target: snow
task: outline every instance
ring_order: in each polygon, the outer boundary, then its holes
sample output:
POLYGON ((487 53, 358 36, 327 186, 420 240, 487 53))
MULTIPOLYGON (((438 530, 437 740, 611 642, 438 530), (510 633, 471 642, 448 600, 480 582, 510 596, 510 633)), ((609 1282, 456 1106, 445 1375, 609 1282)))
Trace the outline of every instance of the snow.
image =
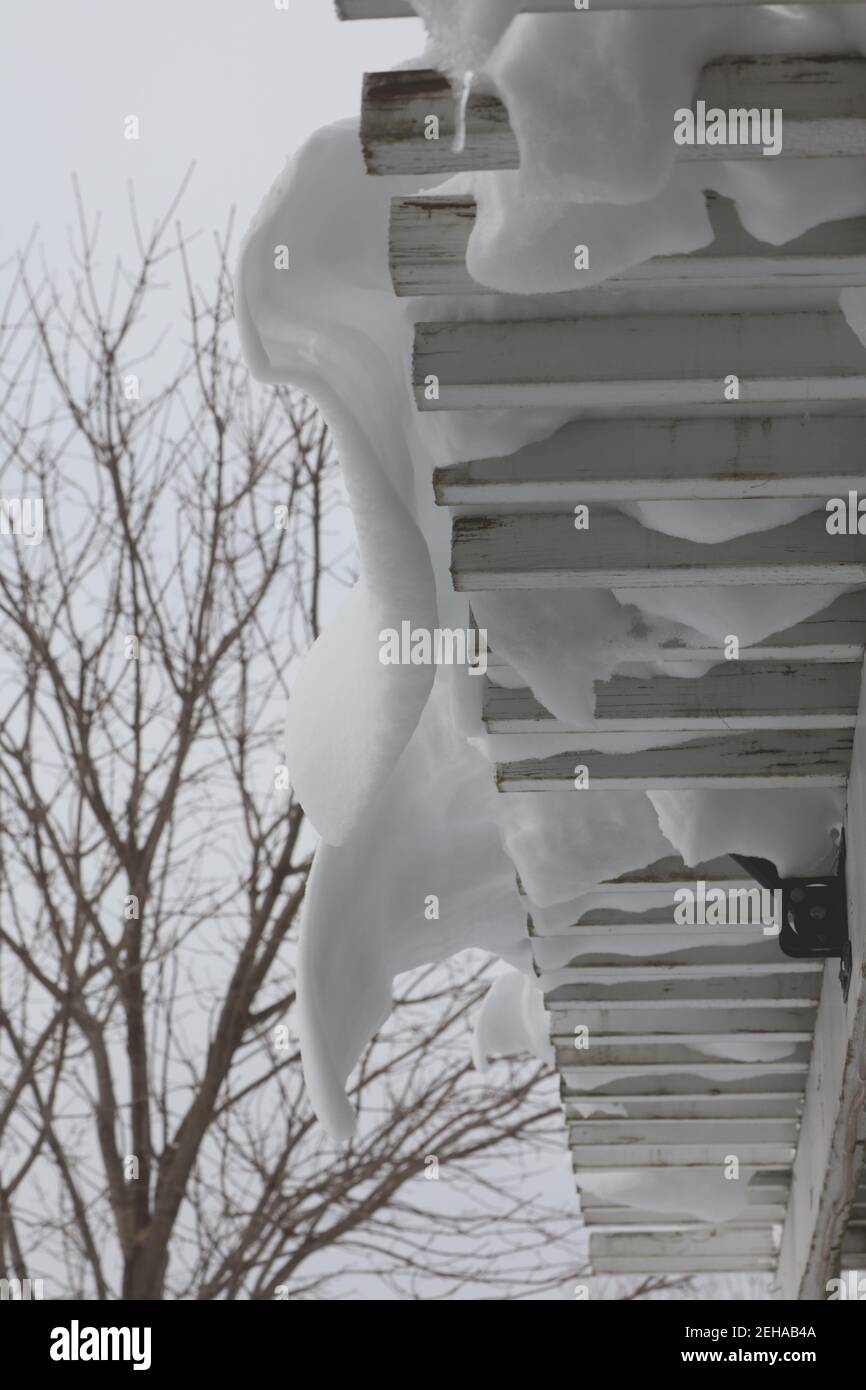
POLYGON ((366 804, 384 784, 420 717, 433 682, 430 668, 380 664, 378 632, 407 618, 415 628, 436 626, 433 572, 424 539, 410 513, 411 481, 402 465, 410 405, 404 394, 396 351, 385 354, 366 328, 387 291, 387 269, 357 261, 342 231, 349 224, 364 246, 384 244, 386 221, 378 197, 352 200, 347 191, 357 180, 356 130, 339 125, 312 138, 268 198, 246 240, 239 277, 237 312, 242 343, 253 374, 265 381, 289 381, 314 396, 328 419, 341 463, 357 531, 362 577, 332 628, 317 640, 294 687, 287 724, 287 746, 293 786, 317 830, 329 843, 343 843, 360 822, 366 804), (335 176, 329 217, 322 225, 316 198, 294 194, 318 182, 323 167, 335 176), (290 270, 275 268, 275 247, 289 246, 290 270), (351 165, 356 178, 342 180, 342 165, 351 165))
POLYGON ((304 907, 298 975, 299 1029, 308 1093, 322 1123, 334 1136, 349 1137, 355 1120, 345 1094, 345 1083, 366 1041, 389 1016, 393 977, 433 959, 443 959, 473 945, 530 967, 524 915, 514 891, 514 872, 496 832, 496 794, 486 762, 454 731, 443 671, 418 726, 386 783, 366 808, 362 824, 344 846, 322 844, 318 849, 304 907), (438 898, 436 918, 424 915, 432 896, 438 898))
POLYGON ((593 1171, 584 1175, 581 1180, 582 1188, 597 1198, 626 1206, 636 1206, 660 1214, 677 1214, 693 1216, 696 1221, 721 1222, 734 1219, 748 1206, 747 1186, 742 1182, 726 1180, 721 1165, 716 1171, 696 1170, 692 1173, 655 1171, 625 1173, 593 1171))
POLYGON ((842 291, 839 297, 839 303, 848 324, 866 346, 866 287, 852 287, 842 291))
MULTIPOLYGON (((734 9, 720 6, 713 10, 595 14, 590 25, 575 23, 573 15, 519 16, 493 51, 485 70, 505 101, 521 153, 521 170, 465 175, 448 186, 475 196, 479 209, 466 261, 473 278, 497 288, 530 292, 575 289, 574 246, 580 243, 590 246, 590 270, 580 273, 583 288, 656 255, 689 252, 708 244, 712 237, 703 192, 708 186, 737 201, 743 223, 752 234, 779 245, 813 226, 816 208, 825 208, 827 218, 853 216, 864 211, 866 161, 846 161, 844 171, 823 160, 787 166, 774 160, 715 164, 711 173, 698 163, 674 165, 670 113, 691 102, 696 76, 704 63, 723 54, 758 52, 821 54, 853 48, 858 27, 844 11, 734 9), (616 213, 625 204, 628 216, 616 213)), ((459 43, 442 41, 441 22, 433 34, 431 63, 462 75, 459 43)), ((459 1, 460 10, 471 13, 476 6, 459 1)))
POLYGON ((477 1017, 473 1045, 473 1055, 476 1067, 482 1073, 487 1072, 490 1058, 530 1053, 543 1062, 553 1063, 554 1050, 548 1036, 549 1028, 541 990, 537 981, 511 969, 497 977, 487 994, 477 1017))
MULTIPOLYGON (((517 16, 515 0, 414 0, 431 33, 431 51, 415 65, 444 66, 455 78, 455 95, 490 76, 504 98, 524 158, 521 171, 463 176, 439 186, 474 194, 479 210, 467 257, 473 277, 526 300, 405 300, 394 298, 386 265, 390 198, 433 186, 431 179, 366 177, 354 121, 323 129, 290 161, 255 218, 242 250, 235 289, 239 330, 251 371, 264 381, 290 382, 316 399, 333 429, 358 532, 361 579, 336 621, 321 635, 295 679, 288 717, 288 761, 293 787, 322 838, 305 902, 299 980, 304 1068, 312 1101, 322 1122, 337 1135, 351 1134, 355 1118, 344 1088, 365 1042, 388 1015, 394 975, 474 944, 530 970, 524 913, 515 890, 515 868, 532 900, 547 910, 589 893, 600 881, 678 851, 688 863, 736 850, 772 858, 783 872, 812 870, 827 858, 842 807, 837 793, 594 793, 585 797, 497 795, 478 718, 479 682, 458 671, 378 663, 378 632, 387 627, 467 626, 467 597, 453 594, 449 574, 449 517, 432 502, 432 468, 469 458, 497 456, 548 436, 571 417, 560 409, 417 412, 410 391, 412 327, 416 317, 512 317, 571 312, 535 295, 575 288, 574 244, 592 247, 581 289, 652 256, 698 249, 712 238, 703 200, 706 186, 733 198, 748 231, 778 244, 820 221, 866 213, 866 161, 755 162, 671 165, 670 113, 689 103, 698 71, 712 57, 733 52, 835 52, 866 42, 866 24, 832 7, 595 14, 590 28, 569 15, 517 16), (424 918, 425 898, 440 897, 439 920, 424 918), (289 247, 290 269, 276 269, 275 247, 289 247)), ((750 643, 824 608, 841 591, 784 585, 774 589, 631 590, 614 593, 477 594, 468 597, 493 649, 559 718, 585 718, 591 711, 593 683, 672 638, 720 648, 729 633, 750 643)), ((709 543, 788 521, 802 510, 796 503, 629 504, 622 508, 643 525, 709 543)), ((479 1022, 479 1059, 500 1048, 509 999, 527 1044, 537 1052, 538 998, 499 980, 479 1022)), ((863 336, 862 294, 841 300, 852 327, 863 336)))
POLYGON ((838 848, 833 836, 842 819, 841 795, 833 789, 816 789, 793 796, 783 791, 759 790, 745 796, 732 796, 724 792, 652 792, 648 795, 658 814, 660 826, 688 863, 694 864, 726 853, 754 855, 756 845, 761 844, 759 855, 772 861, 782 875, 831 872, 838 848))
POLYGON ((648 798, 618 791, 595 791, 585 797, 541 796, 531 793, 517 793, 502 797, 499 813, 505 845, 532 900, 543 906, 575 898, 581 890, 672 853, 671 846, 660 831, 657 817, 648 798))
MULTIPOLYGON (((684 590, 675 588, 643 590, 640 595, 640 606, 645 618, 665 618, 689 623, 705 640, 705 644, 722 649, 727 635, 734 634, 739 638, 740 646, 754 645, 770 634, 780 631, 819 612, 848 590, 844 587, 799 585, 795 588, 782 586, 762 588, 758 599, 754 586, 733 586, 684 590)), ((632 591, 623 591, 620 596, 624 602, 632 596, 632 591)))
POLYGON ((496 637, 494 649, 533 689, 540 702, 561 720, 591 718, 594 705, 593 681, 609 678, 627 647, 629 632, 637 615, 618 603, 611 594, 603 592, 580 595, 565 591, 472 594, 472 608, 478 623, 496 637))

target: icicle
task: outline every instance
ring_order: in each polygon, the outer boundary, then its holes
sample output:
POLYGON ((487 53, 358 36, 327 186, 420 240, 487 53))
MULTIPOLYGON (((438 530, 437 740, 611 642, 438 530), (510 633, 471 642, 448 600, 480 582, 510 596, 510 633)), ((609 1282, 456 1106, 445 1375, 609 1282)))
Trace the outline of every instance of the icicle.
POLYGON ((466 70, 463 75, 463 82, 461 94, 457 104, 455 126, 455 133, 452 145, 452 151, 459 154, 465 149, 466 130, 466 113, 471 89, 475 73, 470 70, 466 70))

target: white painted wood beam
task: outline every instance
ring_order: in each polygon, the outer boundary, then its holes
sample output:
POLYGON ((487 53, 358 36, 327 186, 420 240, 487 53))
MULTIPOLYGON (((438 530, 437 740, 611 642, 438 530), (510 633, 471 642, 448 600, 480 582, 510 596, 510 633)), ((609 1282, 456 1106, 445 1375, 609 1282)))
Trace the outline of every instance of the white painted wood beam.
MULTIPOLYGON (((504 105, 490 85, 475 83, 466 104, 465 139, 461 146, 455 141, 457 104, 449 78, 433 69, 398 69, 364 75, 360 135, 367 172, 377 175, 431 175, 477 170, 513 169, 519 166, 519 149, 504 105), (424 126, 431 115, 439 120, 438 139, 426 139, 424 126)), ((866 59, 847 55, 812 57, 764 55, 726 57, 707 64, 700 75, 695 102, 703 101, 707 109, 769 108, 783 111, 783 143, 778 159, 863 156, 866 152, 866 59)), ((688 161, 763 159, 763 147, 757 144, 675 145, 673 111, 670 141, 679 158, 688 161)))
POLYGON ((569 1041, 573 1045, 576 1027, 589 1028, 590 1037, 663 1035, 669 1039, 676 1035, 712 1037, 716 1041, 725 1038, 763 1037, 774 1042, 779 1035, 789 1035, 799 1041, 811 1040, 815 1007, 765 1010, 747 1007, 731 1010, 694 1008, 633 1010, 627 1004, 603 1009, 583 1008, 568 1014, 555 1013, 551 1017, 551 1039, 555 1042, 569 1041))
POLYGON ((759 973, 759 969, 794 968, 811 962, 793 962, 780 955, 777 939, 771 935, 764 935, 759 925, 737 934, 732 941, 718 940, 707 942, 703 939, 703 926, 692 927, 692 936, 669 944, 654 939, 651 933, 638 934, 627 941, 608 937, 600 943, 574 935, 566 940, 565 947, 571 958, 567 966, 557 965, 563 951, 549 939, 535 943, 536 966, 543 979, 558 978, 568 969, 570 978, 598 978, 601 973, 616 972, 616 979, 624 969, 638 972, 653 971, 649 978, 657 978, 656 971, 696 970, 707 967, 707 973, 742 968, 743 973, 759 973))
POLYGON ((754 973, 704 979, 676 977, 663 981, 617 979, 612 982, 606 980, 559 984, 545 992, 545 1005, 548 1011, 571 1010, 578 1006, 603 1008, 626 1003, 636 1009, 680 1008, 686 1005, 704 1008, 728 1008, 741 1004, 763 1009, 791 1007, 793 1003, 815 1005, 820 997, 823 966, 817 963, 810 972, 791 972, 781 965, 778 973, 767 975, 754 973))
POLYGON ((747 963, 737 958, 724 963, 668 964, 663 959, 657 962, 651 960, 638 964, 625 964, 618 961, 602 965, 570 966, 544 972, 541 977, 544 986, 553 990, 565 985, 585 985, 645 982, 649 986, 663 988, 668 982, 691 980, 709 981, 733 977, 749 978, 763 976, 774 979, 779 971, 787 977, 798 974, 809 975, 814 969, 814 962, 807 960, 789 960, 778 954, 776 959, 747 963))
POLYGON ((615 1233, 606 1234, 593 1232, 590 1237, 589 1257, 594 1273, 662 1273, 767 1271, 775 1267, 776 1251, 771 1230, 723 1227, 707 1227, 703 1232, 615 1233))
POLYGON ((802 1106, 802 1097, 797 1093, 773 1093, 768 1091, 763 1094, 747 1094, 707 1092, 698 1096, 651 1096, 610 1098, 599 1101, 597 1097, 565 1096, 563 1103, 566 1122, 580 1122, 588 1118, 610 1118, 610 1110, 624 1119, 640 1122, 646 1120, 711 1120, 784 1119, 792 1122, 798 1120, 802 1106), (593 1111, 593 1106, 603 1106, 602 1110, 593 1111))
MULTIPOLYGON (((653 1231, 696 1231, 705 1229, 704 1223, 695 1221, 694 1215, 689 1213, 657 1213, 644 1209, 611 1206, 588 1208, 582 1206, 581 1215, 585 1226, 597 1230, 611 1232, 636 1228, 653 1231)), ((784 1217, 784 1206, 767 1204, 755 1208, 749 1216, 739 1216, 735 1222, 726 1223, 738 1229, 760 1227, 781 1223, 784 1217)))
POLYGON ((567 1126, 571 1147, 588 1144, 635 1145, 695 1145, 703 1143, 737 1145, 741 1143, 764 1143, 783 1144, 789 1149, 796 1141, 797 1125, 795 1120, 762 1118, 742 1119, 719 1118, 706 1120, 640 1120, 600 1118, 570 1122, 567 1126))
POLYGON ((815 663, 803 669, 790 662, 723 662, 696 680, 674 676, 616 676, 595 685, 595 717, 582 721, 559 721, 525 688, 505 688, 486 683, 483 693, 482 722, 490 734, 621 732, 707 732, 731 730, 753 731, 765 729, 853 728, 858 706, 860 673, 855 663, 815 663))
POLYGON ((790 730, 773 733, 710 735, 673 746, 619 754, 580 749, 543 758, 521 760, 496 765, 496 785, 502 793, 527 792, 557 792, 570 795, 585 795, 597 790, 690 790, 706 788, 740 790, 845 786, 851 755, 851 734, 847 731, 790 730), (586 785, 574 791, 577 768, 586 785))
POLYGON ((647 890, 661 890, 669 895, 678 887, 692 886, 696 877, 709 882, 727 884, 732 880, 739 882, 740 867, 727 855, 692 866, 686 866, 679 856, 672 855, 662 858, 643 868, 628 872, 613 879, 604 881, 592 894, 608 890, 617 895, 628 891, 642 896, 647 890))
POLYGON ((576 531, 573 517, 563 513, 533 513, 456 517, 452 530, 452 578, 455 590, 475 592, 510 589, 595 588, 613 589, 797 583, 837 585, 866 583, 866 536, 828 534, 826 512, 811 512, 781 527, 736 537, 717 545, 674 537, 646 527, 618 512, 594 508, 588 529, 576 531))
MULTIPOLYGON (((740 645, 740 662, 768 660, 786 660, 798 663, 818 661, 851 661, 861 665, 866 645, 866 591, 860 589, 837 598, 825 609, 786 630, 769 636, 750 646, 740 645)), ((684 661, 718 661, 724 635, 720 633, 718 646, 709 647, 662 646, 643 652, 644 659, 677 663, 684 661)))
POLYGON ((759 1066, 774 1063, 781 1055, 786 1065, 802 1067, 805 1075, 812 1039, 790 1041, 798 1035, 786 1034, 753 1036, 747 1040, 711 1037, 709 1047, 705 1041, 709 1035, 700 1035, 695 1039, 680 1035, 635 1035, 631 1037, 602 1037, 591 1034, 589 1050, 577 1049, 573 1043, 562 1042, 555 1047, 556 1063, 562 1075, 580 1073, 583 1069, 641 1067, 657 1070, 661 1066, 696 1067, 713 1060, 759 1066))
MULTIPOLYGON (((608 1168, 665 1169, 669 1159, 675 1160, 680 1166, 720 1170, 732 1152, 730 1145, 720 1141, 716 1144, 648 1145, 568 1144, 576 1163, 590 1165, 598 1169, 608 1168)), ((792 1161, 794 1151, 793 1144, 741 1143, 737 1147, 736 1155, 742 1163, 763 1164, 768 1167, 792 1161)))
POLYGON ((866 349, 839 311, 800 311, 780 312, 600 314, 569 318, 421 322, 416 324, 412 384, 418 409, 429 411, 531 406, 595 408, 609 414, 621 408, 648 409, 669 416, 688 406, 712 407, 714 415, 725 411, 725 388, 737 376, 739 396, 727 402, 734 414, 747 405, 773 413, 776 408, 822 402, 853 403, 866 399, 866 349))
POLYGON ((744 1062, 714 1061, 710 1057, 684 1062, 647 1062, 599 1064, 591 1066, 570 1065, 562 1068, 562 1075, 567 1084, 584 1087, 610 1082, 627 1081, 638 1092, 645 1086, 653 1088, 665 1082, 676 1087, 692 1084, 697 1076, 706 1084, 726 1080, 738 1086, 746 1079, 757 1077, 764 1083, 771 1079, 774 1086, 783 1078, 797 1078, 797 1086, 802 1089, 808 1065, 803 1062, 744 1062))
MULTIPOLYGON (((567 13, 584 18, 593 12, 638 10, 697 9, 711 6, 748 6, 766 3, 766 0, 588 0, 587 8, 579 11, 574 0, 524 0, 519 9, 526 14, 567 13)), ((337 15, 341 20, 352 21, 388 18, 413 18, 417 16, 409 0, 335 0, 337 15)), ((801 4, 811 5, 830 4, 835 0, 800 0, 801 4)))
MULTIPOLYGON (((740 661, 784 660, 799 663, 821 661, 862 663, 866 646, 866 590, 860 589, 840 596, 825 608, 790 628, 771 635, 750 646, 740 645, 740 661)), ((720 632, 718 644, 710 646, 685 646, 675 643, 654 646, 647 644, 641 646, 641 660, 680 665, 691 662, 712 663, 718 661, 722 653, 725 633, 720 632)), ((488 650, 488 672, 496 680, 498 670, 511 671, 506 663, 500 662, 494 651, 488 650)), ((517 683, 516 675, 512 672, 511 677, 517 683)))
MULTIPOLYGON (((727 284, 742 287, 803 288, 862 285, 866 280, 866 218, 851 218, 825 223, 779 246, 759 241, 742 228, 733 202, 716 194, 707 193, 707 210, 715 236, 712 244, 687 254, 659 256, 613 275, 604 284, 614 289, 630 286, 646 288, 682 285, 695 289, 727 284)), ((491 294, 500 292, 473 279, 466 267, 466 251, 476 216, 476 202, 471 196, 419 195, 392 199, 389 234, 389 260, 392 282, 397 296, 491 294)), ((575 294, 581 295, 580 273, 575 273, 575 294)))
POLYGON ((505 456, 477 460, 441 468, 434 473, 434 492, 439 505, 493 509, 501 505, 573 510, 574 505, 659 500, 816 499, 816 506, 837 495, 848 501, 848 491, 866 492, 866 418, 862 415, 793 415, 748 417, 719 414, 705 417, 656 419, 590 419, 573 421, 548 437, 505 456))
MULTIPOLYGON (((616 915, 611 911, 589 914, 585 920, 549 931, 536 931, 533 918, 531 935, 535 960, 540 965, 551 965, 554 957, 562 955, 569 942, 574 955, 586 950, 596 951, 615 950, 620 946, 631 953, 643 940, 648 951, 659 952, 671 951, 696 944, 696 927, 658 921, 658 913, 665 910, 654 908, 645 920, 634 913, 634 921, 626 914, 614 921, 598 921, 594 919, 616 915)), ((756 933, 761 934, 761 926, 703 926, 699 928, 700 945, 727 945, 751 943, 756 933)), ((730 888, 754 891, 755 883, 731 883, 730 888)), ((669 900, 667 911, 669 917, 674 904, 669 900)), ((720 884, 721 891, 727 891, 728 885, 720 884)), ((695 892, 695 879, 689 887, 695 892)))
MULTIPOLYGON (((553 969, 564 960, 615 958, 626 957, 637 960, 641 957, 678 956, 697 947, 727 950, 729 958, 733 959, 732 951, 741 950, 743 961, 755 958, 752 949, 756 940, 763 936, 762 925, 709 927, 703 926, 677 926, 670 929, 624 922, 596 927, 587 926, 575 927, 566 933, 532 937, 533 958, 538 970, 553 969)), ((702 958, 714 958, 704 954, 702 958)))
MULTIPOLYGON (((841 1252, 840 1267, 842 1271, 855 1270, 862 1271, 866 1270, 866 1227, 859 1225, 849 1225, 843 1239, 841 1252)), ((864 1289, 866 1289, 866 1276, 864 1276, 864 1289)))

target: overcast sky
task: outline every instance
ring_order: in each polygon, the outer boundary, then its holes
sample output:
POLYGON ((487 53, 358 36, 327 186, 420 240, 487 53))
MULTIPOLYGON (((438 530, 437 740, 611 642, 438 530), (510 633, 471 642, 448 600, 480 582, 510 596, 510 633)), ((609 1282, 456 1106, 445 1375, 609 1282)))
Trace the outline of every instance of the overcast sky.
POLYGON ((165 206, 191 159, 199 166, 182 212, 185 229, 223 227, 229 206, 235 204, 241 233, 285 160, 320 125, 359 112, 361 74, 366 69, 386 68, 421 51, 421 26, 415 19, 340 24, 331 0, 289 0, 289 11, 277 10, 274 0, 0 0, 0 143, 3 177, 0 261, 19 248, 37 222, 50 260, 57 266, 65 259, 65 229, 71 214, 70 175, 77 172, 88 208, 102 210, 107 239, 115 239, 122 251, 128 232, 126 184, 132 176, 145 225, 165 206), (137 115, 142 135, 138 142, 124 139, 124 118, 137 115))

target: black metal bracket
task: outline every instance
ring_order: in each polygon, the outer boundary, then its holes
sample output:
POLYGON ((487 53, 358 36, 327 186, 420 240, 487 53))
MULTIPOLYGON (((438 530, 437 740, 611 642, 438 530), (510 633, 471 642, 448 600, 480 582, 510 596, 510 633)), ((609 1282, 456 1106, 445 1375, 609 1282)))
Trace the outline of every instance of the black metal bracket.
POLYGON ((843 829, 834 875, 781 878, 773 864, 768 860, 734 854, 729 856, 747 871, 762 888, 782 891, 781 929, 779 935, 779 945, 787 956, 798 960, 840 958, 840 979, 844 996, 847 1001, 851 972, 851 948, 848 925, 846 880, 845 875, 846 845, 843 829))

